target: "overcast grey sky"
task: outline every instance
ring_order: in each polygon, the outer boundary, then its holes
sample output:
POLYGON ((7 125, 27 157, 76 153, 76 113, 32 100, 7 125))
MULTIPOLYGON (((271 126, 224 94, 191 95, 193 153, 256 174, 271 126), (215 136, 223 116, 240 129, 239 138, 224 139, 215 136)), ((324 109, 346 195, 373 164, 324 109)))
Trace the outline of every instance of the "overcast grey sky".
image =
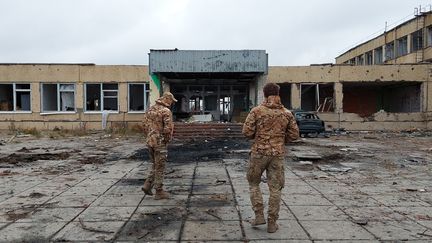
POLYGON ((298 1, 276 0, 92 0, 0 0, 0 63, 25 62, 120 64, 148 64, 148 49, 265 49, 269 54, 269 65, 308 65, 312 63, 323 63, 334 62, 334 58, 343 51, 376 32, 383 32, 386 21, 390 24, 409 16, 413 17, 414 9, 420 5, 430 8, 431 0, 308 0, 298 1))

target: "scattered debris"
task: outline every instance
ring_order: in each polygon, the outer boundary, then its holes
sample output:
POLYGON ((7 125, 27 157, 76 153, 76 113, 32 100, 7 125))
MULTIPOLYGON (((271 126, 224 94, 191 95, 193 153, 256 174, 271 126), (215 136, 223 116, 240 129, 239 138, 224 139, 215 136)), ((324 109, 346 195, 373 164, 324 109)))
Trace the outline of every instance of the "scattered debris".
POLYGON ((28 163, 40 160, 64 160, 70 157, 70 154, 67 152, 62 152, 58 153, 13 153, 2 158, 0 158, 0 162, 12 164, 28 163))
POLYGON ((421 233, 416 233, 419 235, 423 236, 432 237, 432 233, 430 234, 425 233, 430 229, 427 229, 425 230, 421 233))
POLYGON ((365 219, 355 219, 351 222, 358 224, 359 225, 367 225, 368 223, 369 222, 365 219))
POLYGON ((6 176, 11 175, 12 171, 11 173, 11 170, 5 170, 1 172, 0 171, 0 176, 6 176))
POLYGON ((85 157, 77 160, 82 164, 103 164, 103 159, 101 157, 95 156, 87 156, 89 157, 85 157))
POLYGON ((417 192, 426 192, 426 189, 422 188, 418 189, 419 188, 406 188, 405 191, 415 192, 419 191, 417 192))
POLYGON ((214 209, 209 209, 205 211, 206 213, 218 219, 218 220, 222 220, 222 218, 217 215, 214 209))
POLYGON ((318 165, 318 167, 321 171, 330 172, 347 172, 351 170, 353 169, 351 167, 337 166, 339 167, 332 165, 318 165))
POLYGON ((18 135, 14 134, 7 142, 7 143, 11 143, 16 137, 18 135))
POLYGON ((304 165, 313 165, 313 162, 311 161, 299 161, 299 164, 304 165))
POLYGON ((292 152, 298 159, 303 160, 303 159, 308 160, 318 160, 322 159, 322 156, 314 152, 310 151, 292 151, 292 152))
POLYGON ((418 220, 429 220, 427 221, 432 220, 432 217, 429 215, 417 215, 414 217, 418 220))
POLYGON ((367 139, 378 139, 378 137, 374 136, 365 136, 362 138, 367 139))
POLYGON ((216 185, 219 185, 226 184, 227 181, 226 180, 218 179, 216 181, 216 185))
POLYGON ((31 151, 25 147, 24 147, 18 150, 17 151, 17 152, 28 153, 31 151))
POLYGON ((249 153, 252 151, 249 149, 242 149, 238 150, 232 150, 231 153, 249 153))
POLYGON ((97 229, 90 227, 85 225, 82 218, 79 218, 79 222, 81 226, 84 230, 91 231, 97 233, 103 233, 107 234, 116 233, 113 231, 109 231, 97 229))
POLYGON ((341 148, 340 151, 349 152, 354 151, 358 151, 358 149, 356 148, 341 148))
POLYGON ((46 196, 46 194, 41 193, 37 192, 33 192, 29 194, 29 197, 32 198, 40 198, 46 196))
POLYGON ((208 199, 220 201, 224 201, 228 200, 228 196, 225 194, 215 194, 208 197, 210 198, 208 199))
POLYGON ((13 210, 11 211, 6 212, 8 222, 9 221, 15 221, 21 219, 27 218, 29 216, 30 212, 31 211, 24 210, 21 212, 15 212, 21 210, 13 210))

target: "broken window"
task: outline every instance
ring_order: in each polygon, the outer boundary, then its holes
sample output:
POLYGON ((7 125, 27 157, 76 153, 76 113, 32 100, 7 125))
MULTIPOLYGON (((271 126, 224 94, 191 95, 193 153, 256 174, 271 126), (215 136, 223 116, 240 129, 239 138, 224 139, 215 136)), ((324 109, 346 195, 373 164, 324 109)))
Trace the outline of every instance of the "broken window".
POLYGON ((356 64, 359 65, 364 65, 364 56, 362 55, 358 56, 356 58, 356 64))
POLYGON ((372 82, 370 83, 362 82, 354 83, 343 83, 343 111, 345 112, 358 114, 363 117, 369 116, 381 110, 388 112, 400 113, 421 112, 421 82, 372 82))
POLYGON ((279 83, 280 89, 280 94, 281 102, 285 107, 285 108, 289 109, 293 108, 291 106, 291 84, 289 83, 281 83, 280 85, 279 83))
POLYGON ((432 46, 432 26, 428 26, 430 27, 427 27, 427 46, 432 46))
POLYGON ((319 104, 317 110, 319 112, 333 112, 335 103, 334 100, 334 83, 328 83, 324 84, 318 84, 318 94, 319 104))
POLYGON ((366 52, 365 55, 365 64, 368 65, 372 65, 373 63, 373 56, 372 51, 368 51, 370 52, 366 52))
POLYGON ((100 111, 105 110, 114 111, 118 111, 118 84, 85 84, 86 92, 86 111, 100 111))
POLYGON ((334 83, 328 83, 324 84, 301 84, 301 109, 304 111, 313 111, 326 112, 330 112, 334 111, 334 102, 333 98, 334 90, 334 83))
POLYGON ((394 59, 394 42, 390 42, 385 45, 385 60, 389 60, 394 59))
POLYGON ((150 86, 147 82, 146 84, 129 84, 129 111, 136 111, 141 112, 147 110, 149 104, 150 86))
POLYGON ((374 64, 382 64, 383 62, 383 48, 381 47, 374 49, 374 64))
POLYGON ((42 112, 58 112, 75 111, 75 84, 42 84, 41 93, 42 91, 42 112))
POLYGON ((204 97, 205 110, 208 111, 216 111, 217 109, 217 100, 218 96, 216 95, 208 95, 204 97))
POLYGON ((408 41, 407 36, 405 36, 403 37, 398 39, 397 42, 397 54, 398 58, 400 56, 406 55, 408 52, 408 41))
POLYGON ((30 84, 17 84, 0 84, 0 111, 31 111, 31 91, 30 84))
POLYGON ((229 115, 231 110, 231 97, 227 96, 226 96, 219 98, 219 103, 221 114, 222 115, 229 115))
POLYGON ((203 100, 201 96, 193 95, 195 96, 190 97, 189 102, 189 110, 194 113, 201 113, 203 110, 203 100))
POLYGON ((414 52, 423 49, 423 30, 421 29, 411 34, 411 43, 412 51, 414 52))

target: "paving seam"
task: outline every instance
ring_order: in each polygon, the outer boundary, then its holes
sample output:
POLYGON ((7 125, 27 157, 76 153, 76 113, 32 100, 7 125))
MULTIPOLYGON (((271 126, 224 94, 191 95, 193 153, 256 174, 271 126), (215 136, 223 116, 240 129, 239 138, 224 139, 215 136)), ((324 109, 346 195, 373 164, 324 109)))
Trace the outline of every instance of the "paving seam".
POLYGON ((291 209, 282 198, 281 200, 282 202, 287 208, 293 216, 294 217, 296 221, 304 231, 308 237, 313 243, 314 241, 311 236, 310 234, 304 227, 300 222, 298 218, 291 209))
MULTIPOLYGON (((37 187, 42 184, 50 181, 65 174, 66 173, 68 173, 77 168, 74 168, 74 169, 67 171, 65 171, 50 179, 48 179, 42 182, 30 187, 25 189, 21 191, 17 194, 14 194, 14 196, 12 196, 1 201, 0 202, 1 203, 2 203, 7 200, 14 197, 15 195, 19 195, 36 187, 37 187)), ((77 184, 82 182, 84 180, 88 178, 89 177, 86 177, 77 183, 77 184)), ((62 164, 62 162, 59 162, 54 165, 62 164)), ((56 197, 61 194, 61 193, 55 196, 56 197)), ((66 189, 69 190, 70 188, 66 189)), ((75 183, 74 187, 76 185, 75 183)), ((97 173, 96 171, 95 174, 97 173)), ((94 175, 93 173, 92 175, 94 175)), ((46 203, 45 201, 44 203, 46 203)))
MULTIPOLYGON (((340 210, 346 215, 347 215, 351 222, 355 221, 354 220, 350 215, 346 213, 343 209, 335 204, 320 191, 317 189, 303 178, 304 177, 299 176, 299 175, 289 168, 287 169, 289 170, 297 176, 311 187, 317 191, 319 192, 319 194, 333 204, 336 208, 340 210)), ((376 240, 380 240, 380 238, 375 235, 362 225, 358 225, 373 236, 376 240)))
POLYGON ((242 235, 244 242, 249 242, 246 235, 243 223, 243 221, 240 210, 239 205, 237 201, 236 194, 231 178, 231 177, 227 168, 226 164, 224 162, 224 167, 227 174, 230 185, 232 190, 235 207, 239 217, 239 222, 242 234, 242 235))
MULTIPOLYGON (((141 164, 132 169, 131 169, 121 178, 116 182, 114 183, 102 193, 98 196, 86 207, 78 214, 71 220, 61 228, 49 237, 49 238, 52 242, 52 238, 54 237, 62 230, 68 225, 81 215, 84 211, 90 207, 92 203, 93 203, 108 191, 120 181, 134 169, 139 167, 140 166, 141 166, 145 163, 141 163, 141 164)), ((89 177, 94 175, 98 173, 99 172, 97 172, 80 181, 78 184, 82 182, 84 180, 89 178, 89 177)), ((121 229, 125 226, 123 225, 120 229, 121 229)), ((60 195, 60 194, 56 196, 56 197, 60 195)), ((135 208, 135 210, 134 212, 137 210, 135 208)), ((63 194, 65 192, 64 190, 63 194)), ((133 213, 131 214, 132 216, 133 214, 133 213)), ((143 200, 142 198, 141 201, 143 200)), ((119 231, 116 233, 117 234, 119 231)), ((138 205, 139 207, 139 204, 138 205)))
MULTIPOLYGON (((40 208, 44 208, 44 205, 48 202, 52 200, 71 188, 73 187, 68 188, 68 189, 57 195, 52 198, 48 199, 41 204, 33 205, 34 207, 28 212, 29 214, 40 208)), ((42 184, 52 180, 56 178, 61 176, 66 173, 68 173, 71 171, 66 171, 52 178, 28 188, 18 194, 17 195, 30 190, 42 184)), ((0 228, 0 230, 4 230, 3 229, 19 220, 20 219, 17 219, 13 221, 0 228)), ((87 177, 82 179, 82 180, 75 184, 76 185, 87 179, 91 176, 99 172, 95 172, 95 173, 90 175, 87 177)), ((48 237, 50 239, 58 233, 60 231, 56 231, 52 236, 48 237)), ((86 208, 78 214, 79 216, 86 208)), ((56 164, 60 164, 62 162, 60 162, 56 164)), ((26 208, 22 208, 20 209, 24 209, 26 208)), ((65 226, 68 224, 69 224, 68 222, 65 226)), ((64 227, 60 228, 63 229, 64 227)), ((75 216, 74 220, 76 218, 75 216)), ((14 196, 10 197, 11 198, 14 196)))
POLYGON ((177 242, 181 242, 184 230, 185 224, 189 214, 190 207, 190 203, 192 195, 195 182, 195 178, 198 165, 198 160, 195 164, 193 173, 192 177, 192 181, 189 192, 188 197, 186 203, 186 213, 184 217, 182 219, 179 235, 177 241, 177 242))
MULTIPOLYGON (((376 202, 383 207, 385 207, 389 209, 393 212, 399 214, 404 217, 409 221, 413 222, 420 226, 430 230, 432 230, 432 228, 427 227, 421 224, 415 220, 405 216, 394 209, 390 206, 386 205, 373 197, 373 195, 368 194, 366 195, 369 199, 370 198, 376 202)), ((326 172, 326 174, 338 181, 346 185, 350 186, 349 184, 342 181, 332 174, 326 172)), ((318 190, 314 187, 308 183, 311 186, 316 190, 320 192, 323 196, 325 198, 329 201, 336 206, 333 202, 326 197, 318 190)), ((418 198, 416 194, 414 197, 415 198, 425 203, 429 204, 428 202, 424 201, 420 198, 418 198)), ((363 172, 359 171, 356 172, 360 174, 361 175, 366 176, 363 172)), ((385 196, 386 195, 395 195, 392 193, 384 193, 385 196)), ((375 206, 363 206, 366 207, 377 207, 375 206)), ((403 178, 408 179, 410 178, 408 178, 402 175, 403 178)), ((340 208, 338 207, 341 210, 346 214, 346 212, 340 208)), ((379 195, 383 195, 383 194, 376 194, 379 195)), ((357 188, 353 187, 354 188, 357 190, 357 188)), ((291 170, 293 173, 295 172, 291 170)), ((376 237, 373 233, 374 237, 376 237)), ((372 232, 367 231, 370 233, 372 232)))

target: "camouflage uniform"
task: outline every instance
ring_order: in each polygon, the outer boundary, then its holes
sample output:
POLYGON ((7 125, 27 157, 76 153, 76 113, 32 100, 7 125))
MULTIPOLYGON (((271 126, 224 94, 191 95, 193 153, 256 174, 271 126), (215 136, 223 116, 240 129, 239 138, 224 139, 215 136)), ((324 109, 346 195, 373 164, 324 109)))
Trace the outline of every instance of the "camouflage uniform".
POLYGON ((169 108, 171 104, 167 99, 171 98, 176 101, 170 92, 170 97, 165 95, 158 99, 154 105, 149 108, 144 117, 144 132, 146 136, 146 141, 151 160, 153 164, 152 169, 147 179, 151 186, 151 188, 154 186, 156 190, 161 190, 163 185, 163 179, 165 166, 167 159, 167 145, 172 139, 174 125, 173 122, 172 114, 169 108))
POLYGON ((268 219, 276 221, 279 215, 281 192, 285 182, 284 167, 285 143, 295 140, 299 137, 299 131, 292 113, 285 108, 281 103, 279 96, 268 96, 260 106, 253 108, 247 117, 243 127, 243 134, 249 138, 255 139, 251 152, 251 157, 247 174, 250 190, 250 197, 255 214, 263 215, 264 206, 261 191, 259 186, 263 172, 266 171, 270 193, 268 215, 268 219))

